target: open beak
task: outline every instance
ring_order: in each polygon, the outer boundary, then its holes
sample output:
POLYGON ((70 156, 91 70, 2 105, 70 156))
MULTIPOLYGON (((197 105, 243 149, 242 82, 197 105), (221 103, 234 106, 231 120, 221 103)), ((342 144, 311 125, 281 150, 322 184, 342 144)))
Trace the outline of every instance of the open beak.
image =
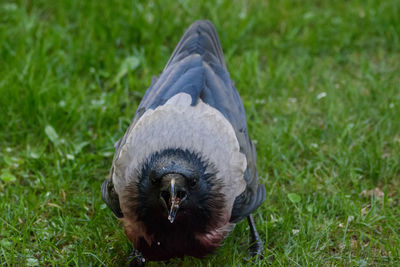
POLYGON ((174 220, 177 212, 178 211, 180 202, 179 199, 177 199, 175 187, 175 178, 171 179, 169 190, 170 188, 170 208, 169 212, 168 219, 172 224, 174 220))
POLYGON ((177 213, 179 209, 182 202, 186 199, 187 195, 186 191, 185 190, 181 190, 179 184, 177 184, 176 178, 172 178, 169 182, 168 189, 166 188, 169 191, 162 191, 160 196, 163 201, 166 205, 165 205, 168 211, 168 219, 172 224, 174 221, 177 213))
POLYGON ((185 186, 185 181, 183 176, 179 174, 174 173, 168 174, 163 177, 162 183, 160 187, 160 199, 161 203, 165 208, 168 214, 168 219, 172 224, 174 221, 176 216, 179 209, 182 205, 182 202, 186 199, 188 195, 185 186))

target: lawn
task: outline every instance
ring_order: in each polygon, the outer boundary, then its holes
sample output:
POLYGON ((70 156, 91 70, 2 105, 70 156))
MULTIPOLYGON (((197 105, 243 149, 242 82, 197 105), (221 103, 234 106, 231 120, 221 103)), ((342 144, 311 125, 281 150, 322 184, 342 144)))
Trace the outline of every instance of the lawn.
MULTIPOLYGON (((260 234, 265 243, 265 257, 258 265, 289 266, 400 266, 400 1, 359 0, 351 1, 239 1, 221 0, 201 4, 197 1, 83 1, 79 0, 61 1, 16 1, 2 0, 0 4, 0 263, 5 266, 74 266, 123 265, 131 247, 119 223, 101 200, 100 187, 110 168, 113 154, 113 145, 125 132, 152 77, 160 73, 185 29, 196 19, 210 19, 218 30, 231 76, 242 97, 247 114, 250 137, 256 142, 259 178, 267 190, 266 200, 256 212, 255 217, 260 234)), ((244 221, 239 224, 217 252, 202 260, 189 258, 171 261, 170 265, 193 266, 248 266, 251 262, 248 253, 248 224, 244 221)))

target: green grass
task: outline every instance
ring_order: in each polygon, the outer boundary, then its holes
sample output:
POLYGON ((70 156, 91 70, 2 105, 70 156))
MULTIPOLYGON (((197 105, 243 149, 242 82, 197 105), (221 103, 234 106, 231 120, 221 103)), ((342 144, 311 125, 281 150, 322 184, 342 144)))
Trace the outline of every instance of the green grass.
MULTIPOLYGON (((7 266, 40 265, 90 266, 124 264, 131 247, 119 223, 101 201, 100 187, 111 165, 114 144, 124 133, 153 75, 160 73, 184 30, 195 20, 207 18, 213 21, 219 33, 231 75, 242 97, 247 114, 250 135, 257 142, 259 178, 267 190, 267 198, 255 215, 260 234, 265 242, 265 258, 259 265, 290 266, 377 266, 400 265, 400 1, 359 0, 351 1, 235 1, 225 0, 209 2, 201 5, 196 1, 48 1, 14 1, 2 0, 0 8, 0 263, 7 266), (384 193, 376 196, 367 193, 377 187, 384 193)), ((216 253, 202 260, 189 258, 171 261, 184 266, 249 265, 247 222, 241 222, 216 253)))

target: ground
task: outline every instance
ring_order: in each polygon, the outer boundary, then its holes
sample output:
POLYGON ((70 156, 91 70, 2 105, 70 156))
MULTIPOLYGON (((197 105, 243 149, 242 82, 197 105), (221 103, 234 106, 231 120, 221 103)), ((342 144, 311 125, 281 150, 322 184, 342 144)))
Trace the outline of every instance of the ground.
MULTIPOLYGON (((210 19, 218 30, 231 76, 242 97, 247 114, 250 135, 256 143, 260 181, 266 186, 267 194, 265 202, 254 214, 260 234, 265 243, 265 258, 258 265, 289 266, 377 266, 400 265, 400 74, 400 1, 359 0, 351 1, 243 1, 219 0, 202 4, 198 1, 79 1, 16 1, 2 0, 0 7, 0 263, 4 265, 56 266, 123 265, 131 249, 120 224, 101 200, 100 186, 108 174, 113 154, 113 145, 124 133, 153 75, 160 73, 185 29, 196 19, 210 19)), ((193 266, 249 266, 247 222, 242 221, 217 252, 202 260, 188 258, 172 261, 170 265, 193 266)))

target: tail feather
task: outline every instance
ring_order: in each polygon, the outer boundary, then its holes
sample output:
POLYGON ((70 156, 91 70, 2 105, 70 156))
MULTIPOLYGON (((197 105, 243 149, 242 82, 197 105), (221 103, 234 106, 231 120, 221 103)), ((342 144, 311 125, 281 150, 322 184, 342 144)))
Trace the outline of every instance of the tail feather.
POLYGON ((194 22, 184 34, 181 39, 174 51, 167 64, 164 70, 168 68, 171 65, 181 60, 190 55, 194 54, 198 54, 202 56, 204 61, 208 63, 216 64, 220 65, 226 70, 226 65, 220 42, 215 28, 211 22, 207 20, 200 20, 195 22, 194 22))

